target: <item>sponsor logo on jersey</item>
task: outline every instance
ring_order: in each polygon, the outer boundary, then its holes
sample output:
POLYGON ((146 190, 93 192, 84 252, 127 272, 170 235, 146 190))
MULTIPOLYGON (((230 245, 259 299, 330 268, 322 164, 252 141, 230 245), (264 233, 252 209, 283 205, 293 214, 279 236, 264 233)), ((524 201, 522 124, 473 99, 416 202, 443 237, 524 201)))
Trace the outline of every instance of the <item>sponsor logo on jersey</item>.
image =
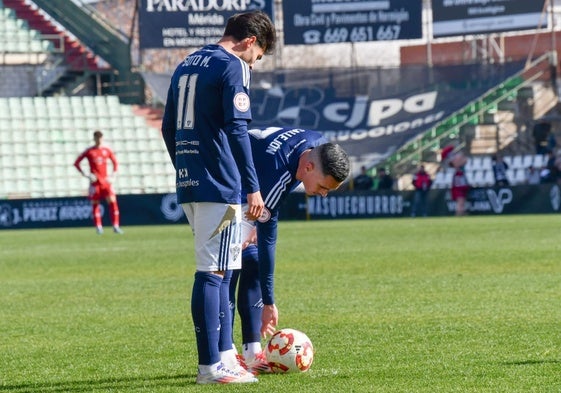
POLYGON ((271 216, 271 215, 270 211, 266 208, 264 208, 262 215, 257 219, 259 222, 264 223, 270 220, 271 216))
POLYGON ((234 105, 237 110, 241 112, 246 112, 249 110, 250 106, 250 99, 248 95, 246 93, 240 92, 241 93, 237 93, 234 97, 234 105))
POLYGON ((187 178, 189 177, 188 172, 189 171, 185 168, 178 168, 177 173, 179 178, 187 178))

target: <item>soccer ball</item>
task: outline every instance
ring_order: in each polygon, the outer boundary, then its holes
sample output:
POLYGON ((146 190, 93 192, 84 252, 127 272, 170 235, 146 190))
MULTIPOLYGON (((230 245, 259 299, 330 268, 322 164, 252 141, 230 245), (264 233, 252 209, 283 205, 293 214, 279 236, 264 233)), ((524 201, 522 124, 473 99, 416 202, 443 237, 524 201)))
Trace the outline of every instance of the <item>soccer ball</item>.
POLYGON ((299 372, 306 372, 310 367, 313 361, 314 356, 314 352, 311 340, 303 332, 293 329, 285 328, 274 333, 267 343, 265 350, 266 359, 274 373, 299 372))

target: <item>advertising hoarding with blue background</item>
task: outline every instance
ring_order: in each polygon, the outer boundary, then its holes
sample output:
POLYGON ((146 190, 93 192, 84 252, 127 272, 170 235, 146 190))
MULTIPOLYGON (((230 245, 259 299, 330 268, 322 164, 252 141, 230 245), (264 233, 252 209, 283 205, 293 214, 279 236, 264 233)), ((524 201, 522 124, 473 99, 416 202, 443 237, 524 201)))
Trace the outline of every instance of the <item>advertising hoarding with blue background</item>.
POLYGON ((283 5, 284 31, 284 41, 286 45, 330 44, 335 43, 414 39, 422 37, 422 1, 400 0, 334 0, 288 1, 284 0, 283 5))
POLYGON ((140 49, 157 48, 172 48, 201 47, 207 44, 215 43, 222 37, 228 18, 236 13, 259 9, 273 17, 273 0, 226 1, 177 1, 153 0, 141 0, 139 10, 139 43, 140 49))
POLYGON ((432 0, 433 16, 433 37, 441 37, 459 35, 480 34, 507 31, 531 29, 537 28, 541 23, 542 27, 547 26, 547 19, 542 14, 545 0, 472 0, 468 1, 462 0, 432 0))

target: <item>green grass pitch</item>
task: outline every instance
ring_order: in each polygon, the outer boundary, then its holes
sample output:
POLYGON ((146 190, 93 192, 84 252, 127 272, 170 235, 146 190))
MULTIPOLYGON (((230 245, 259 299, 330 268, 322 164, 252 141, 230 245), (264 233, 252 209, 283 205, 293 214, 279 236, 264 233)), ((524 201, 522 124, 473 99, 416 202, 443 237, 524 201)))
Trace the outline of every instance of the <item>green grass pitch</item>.
POLYGON ((15 231, 0 231, 0 392, 18 393, 81 392, 393 392, 561 392, 561 221, 557 215, 527 216, 355 220, 303 222, 280 222, 275 295, 280 312, 280 327, 292 327, 306 332, 315 345, 315 359, 309 373, 261 376, 257 385, 195 386, 196 352, 189 305, 194 268, 192 235, 188 226, 124 227, 126 235, 118 236, 109 231, 98 237, 92 228, 15 231))

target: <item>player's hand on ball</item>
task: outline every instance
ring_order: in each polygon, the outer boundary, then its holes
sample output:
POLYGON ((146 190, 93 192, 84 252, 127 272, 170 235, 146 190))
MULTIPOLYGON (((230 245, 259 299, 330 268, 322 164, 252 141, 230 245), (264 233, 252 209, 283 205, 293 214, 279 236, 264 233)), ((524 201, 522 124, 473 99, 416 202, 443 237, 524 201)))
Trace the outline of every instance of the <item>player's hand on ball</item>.
POLYGON ((268 335, 272 335, 276 331, 276 327, 278 324, 278 308, 273 304, 271 305, 264 305, 262 312, 262 318, 261 335, 264 339, 268 335))

